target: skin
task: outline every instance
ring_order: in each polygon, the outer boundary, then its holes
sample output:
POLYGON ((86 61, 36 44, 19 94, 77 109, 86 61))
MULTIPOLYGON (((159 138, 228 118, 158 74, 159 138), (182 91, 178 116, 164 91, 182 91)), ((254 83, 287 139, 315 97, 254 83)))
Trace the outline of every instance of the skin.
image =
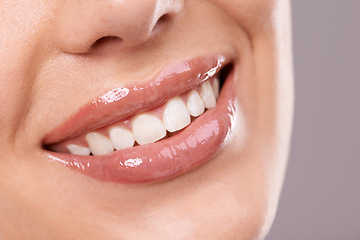
POLYGON ((123 1, 107 0, 66 0, 37 0, 27 1, 0 1, 0 82, 1 100, 0 123, 2 130, 0 141, 0 239, 263 239, 272 223, 277 205, 286 165, 291 130, 293 95, 289 0, 176 0, 172 1, 150 0, 123 1), (168 64, 185 58, 216 53, 225 51, 235 52, 239 60, 236 64, 237 84, 237 98, 243 112, 237 122, 231 139, 223 150, 208 163, 198 169, 169 181, 144 185, 126 185, 98 181, 80 174, 46 158, 41 143, 45 135, 96 96, 122 83, 148 79, 168 64))

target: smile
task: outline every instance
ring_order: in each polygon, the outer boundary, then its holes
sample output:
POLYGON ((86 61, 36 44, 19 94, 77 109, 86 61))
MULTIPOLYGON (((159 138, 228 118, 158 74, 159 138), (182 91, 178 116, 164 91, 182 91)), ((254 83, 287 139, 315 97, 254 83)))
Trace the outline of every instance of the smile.
POLYGON ((145 183, 166 180, 180 175, 200 166, 208 161, 218 152, 222 149, 231 131, 236 110, 235 97, 235 86, 231 58, 222 55, 207 57, 200 57, 178 63, 165 68, 150 81, 140 82, 113 89, 101 95, 82 108, 65 122, 53 130, 44 138, 43 145, 46 153, 50 159, 64 164, 86 175, 100 180, 124 183, 145 183))

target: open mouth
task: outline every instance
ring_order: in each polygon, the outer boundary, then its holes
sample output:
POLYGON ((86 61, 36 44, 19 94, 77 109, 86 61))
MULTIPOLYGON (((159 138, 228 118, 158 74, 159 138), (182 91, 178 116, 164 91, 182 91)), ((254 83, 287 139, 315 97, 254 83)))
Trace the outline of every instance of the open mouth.
POLYGON ((151 81, 129 87, 123 87, 112 90, 96 99, 48 135, 43 142, 43 147, 47 152, 50 159, 56 160, 83 173, 94 178, 113 182, 134 183, 158 181, 177 176, 190 170, 204 163, 220 150, 230 131, 235 112, 234 94, 233 66, 231 60, 221 55, 216 57, 199 58, 184 62, 161 72, 156 78, 151 81))
POLYGON ((220 74, 217 75, 207 80, 199 86, 191 89, 169 100, 161 106, 135 115, 99 129, 89 132, 68 140, 46 146, 50 150, 57 152, 67 153, 86 156, 93 155, 105 155, 117 150, 133 147, 136 145, 143 145, 153 143, 162 139, 173 136, 186 127, 196 118, 202 115, 207 109, 211 109, 215 107, 220 91, 220 74))

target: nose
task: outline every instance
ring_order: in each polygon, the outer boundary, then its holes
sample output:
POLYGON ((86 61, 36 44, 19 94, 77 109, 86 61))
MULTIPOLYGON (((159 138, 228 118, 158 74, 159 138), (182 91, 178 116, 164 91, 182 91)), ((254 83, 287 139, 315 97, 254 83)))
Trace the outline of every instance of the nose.
POLYGON ((183 0, 64 0, 56 7, 55 18, 55 27, 56 43, 61 50, 72 53, 86 53, 97 43, 101 40, 108 38, 120 42, 123 47, 129 47, 138 45, 143 43, 150 39, 158 29, 162 28, 157 26, 165 23, 163 22, 169 22, 182 10, 184 5, 183 0))

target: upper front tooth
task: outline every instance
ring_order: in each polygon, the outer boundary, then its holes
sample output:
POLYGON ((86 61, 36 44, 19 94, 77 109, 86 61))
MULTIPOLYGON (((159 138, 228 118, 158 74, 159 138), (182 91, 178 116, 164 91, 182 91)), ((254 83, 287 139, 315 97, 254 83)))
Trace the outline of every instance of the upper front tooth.
POLYGON ((101 134, 93 132, 91 132, 86 135, 86 140, 93 155, 104 155, 113 152, 114 148, 112 143, 109 138, 108 138, 101 134))
POLYGON ((134 143, 135 140, 132 132, 125 128, 121 127, 112 127, 109 132, 109 135, 114 147, 118 150, 131 147, 135 144, 134 143))
POLYGON ((187 107, 191 116, 196 117, 200 115, 204 112, 205 109, 204 104, 200 96, 196 90, 191 90, 188 96, 187 103, 187 107))
POLYGON ((163 122, 166 129, 170 132, 174 132, 184 128, 185 127, 190 124, 191 120, 190 117, 189 112, 184 102, 181 98, 177 97, 175 97, 167 102, 164 112, 163 117, 163 122))
POLYGON ((205 106, 207 109, 214 108, 216 105, 216 101, 212 87, 209 81, 205 81, 201 86, 200 95, 203 101, 205 106))
POLYGON ((134 135, 135 141, 141 145, 142 145, 155 142, 156 141, 166 136, 166 130, 161 120, 158 118, 150 114, 142 113, 134 117, 132 124, 132 131, 134 135))
POLYGON ((215 77, 213 80, 212 88, 214 93, 215 99, 217 99, 219 95, 219 77, 215 77))
POLYGON ((74 144, 68 144, 66 147, 69 151, 71 154, 86 156, 90 155, 90 150, 89 148, 74 144))

